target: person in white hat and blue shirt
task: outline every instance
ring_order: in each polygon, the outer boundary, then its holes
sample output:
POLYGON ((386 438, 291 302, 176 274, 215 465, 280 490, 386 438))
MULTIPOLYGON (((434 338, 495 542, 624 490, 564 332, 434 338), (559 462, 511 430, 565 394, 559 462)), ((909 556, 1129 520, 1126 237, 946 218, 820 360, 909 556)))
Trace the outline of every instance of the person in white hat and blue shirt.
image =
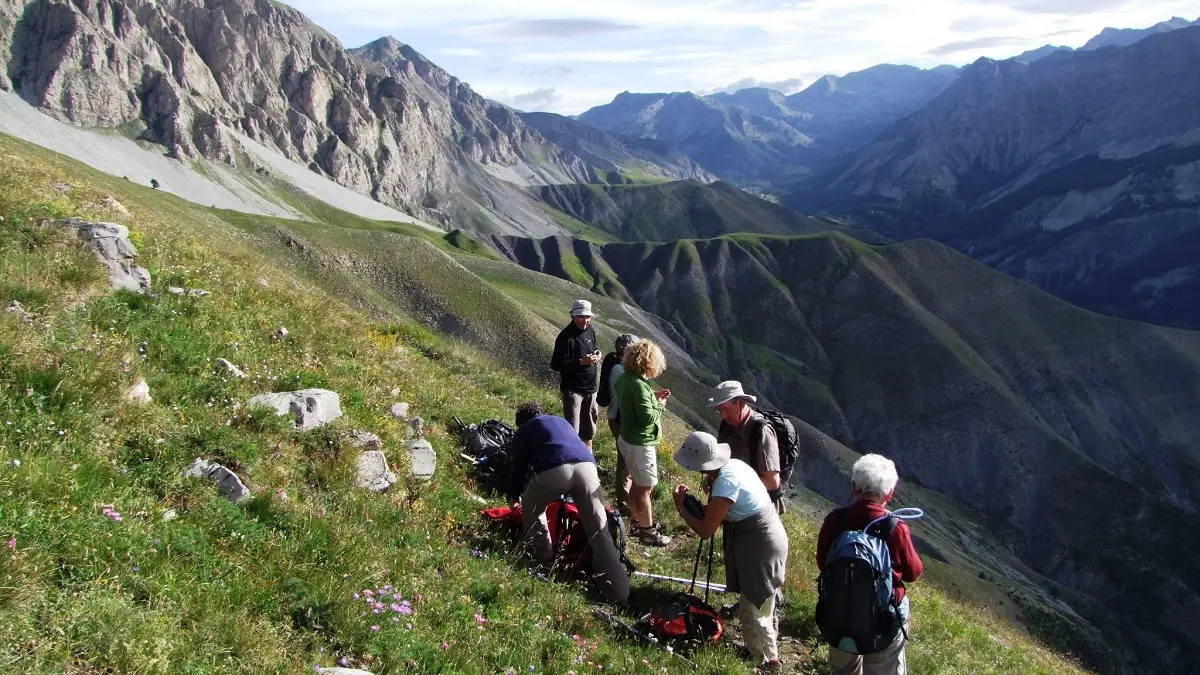
POLYGON ((598 418, 598 407, 596 398, 598 383, 597 365, 603 359, 591 322, 594 315, 591 302, 584 300, 575 300, 571 310, 571 323, 562 329, 556 340, 551 361, 551 368, 559 373, 563 407, 563 417, 569 421, 587 447, 591 449, 598 418))
POLYGON ((703 483, 710 496, 702 520, 689 512, 683 504, 690 488, 680 483, 674 490, 674 501, 681 518, 702 538, 712 537, 718 528, 722 528, 727 590, 740 593, 737 607, 747 649, 761 661, 759 668, 764 671, 780 669, 776 602, 785 581, 788 550, 788 539, 777 512, 758 474, 747 464, 731 457, 731 447, 705 432, 694 432, 687 437, 673 459, 686 470, 701 472, 705 477, 703 483))

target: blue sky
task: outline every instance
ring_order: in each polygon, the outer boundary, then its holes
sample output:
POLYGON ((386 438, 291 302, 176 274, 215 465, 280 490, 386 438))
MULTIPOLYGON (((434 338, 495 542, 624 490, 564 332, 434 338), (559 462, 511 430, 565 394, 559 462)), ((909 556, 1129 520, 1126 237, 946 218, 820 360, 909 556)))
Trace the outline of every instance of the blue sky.
POLYGON ((571 115, 609 101, 621 91, 652 92, 689 90, 703 93, 760 84, 791 93, 824 74, 839 75, 880 63, 902 63, 928 67, 946 63, 960 66, 982 56, 1004 58, 1047 43, 1078 47, 1105 27, 1145 27, 1177 15, 1194 20, 1200 13, 1198 0, 649 0, 607 0, 591 3, 568 3, 545 0, 402 0, 289 0, 290 4, 352 48, 387 34, 409 44, 485 96, 524 110, 547 110, 571 115))

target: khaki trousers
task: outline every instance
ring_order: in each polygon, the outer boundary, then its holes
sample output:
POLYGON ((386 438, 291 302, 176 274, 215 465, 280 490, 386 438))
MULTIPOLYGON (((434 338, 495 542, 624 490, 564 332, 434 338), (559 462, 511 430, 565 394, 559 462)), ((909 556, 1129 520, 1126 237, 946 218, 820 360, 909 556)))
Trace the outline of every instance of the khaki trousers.
POLYGON ((537 474, 531 479, 522 496, 523 523, 525 530, 525 540, 533 550, 534 555, 542 562, 549 562, 554 554, 544 515, 549 504, 565 494, 571 497, 579 511, 582 526, 588 538, 593 572, 606 599, 615 604, 627 604, 629 593, 629 581, 627 571, 622 563, 608 527, 608 522, 602 498, 603 492, 595 464, 589 461, 561 465, 537 474))
POLYGON ((832 669, 832 675, 907 675, 906 654, 906 641, 903 631, 890 646, 882 652, 862 656, 848 653, 830 646, 830 662, 832 669))

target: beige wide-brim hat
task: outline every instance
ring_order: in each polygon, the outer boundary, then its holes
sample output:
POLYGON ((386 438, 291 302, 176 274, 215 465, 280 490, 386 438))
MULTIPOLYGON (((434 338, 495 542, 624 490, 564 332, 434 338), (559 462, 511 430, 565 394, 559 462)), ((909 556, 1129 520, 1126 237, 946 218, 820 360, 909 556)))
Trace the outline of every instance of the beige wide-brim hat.
POLYGON ((741 383, 738 381, 731 380, 722 382, 713 389, 712 394, 707 403, 708 407, 712 408, 736 398, 745 398, 752 402, 756 402, 756 397, 745 393, 741 383))
POLYGON ((719 443, 712 434, 697 431, 689 435, 674 456, 674 460, 682 467, 691 471, 710 471, 720 469, 729 462, 731 455, 731 447, 725 443, 719 443))
POLYGON ((583 316, 590 317, 594 316, 592 309, 592 305, 590 301, 582 300, 578 300, 574 302, 571 311, 571 316, 583 316))

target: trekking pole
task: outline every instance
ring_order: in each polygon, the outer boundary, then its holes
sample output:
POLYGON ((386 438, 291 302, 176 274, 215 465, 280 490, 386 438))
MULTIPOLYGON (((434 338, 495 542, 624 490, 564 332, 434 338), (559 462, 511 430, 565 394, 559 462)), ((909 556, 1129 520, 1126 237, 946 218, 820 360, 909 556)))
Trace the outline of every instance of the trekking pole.
POLYGON ((688 592, 694 595, 696 591, 696 581, 698 574, 698 569, 705 540, 704 539, 700 539, 695 561, 692 578, 688 592))
MULTIPOLYGON (((715 542, 715 535, 709 539, 709 555, 707 572, 706 576, 705 593, 704 603, 709 604, 709 592, 711 588, 711 574, 714 554, 715 542)), ((701 546, 704 544, 701 541, 701 546)))

